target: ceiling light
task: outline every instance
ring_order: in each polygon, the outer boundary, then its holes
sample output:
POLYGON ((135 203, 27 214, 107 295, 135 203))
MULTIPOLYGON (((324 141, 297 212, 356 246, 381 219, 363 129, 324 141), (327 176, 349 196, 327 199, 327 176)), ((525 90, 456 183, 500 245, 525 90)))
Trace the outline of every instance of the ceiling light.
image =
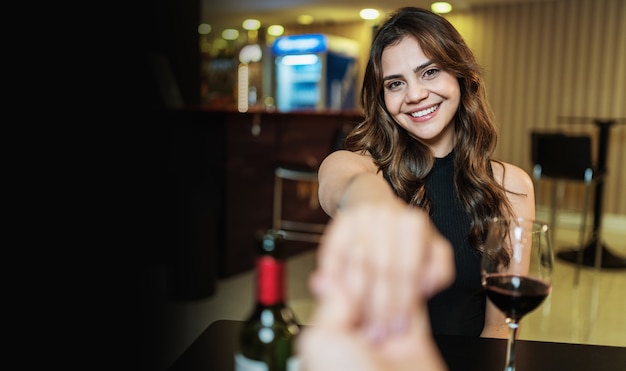
POLYGON ((272 25, 268 27, 267 32, 269 35, 274 36, 281 36, 284 32, 284 27, 280 25, 272 25))
POLYGON ((380 14, 378 10, 370 8, 365 8, 360 11, 359 14, 362 19, 369 20, 377 19, 378 18, 380 14))
POLYGON ((313 16, 309 15, 299 15, 297 18, 297 23, 304 25, 308 25, 313 23, 314 19, 313 16))
POLYGON ((243 21, 242 25, 243 29, 248 30, 257 30, 260 28, 261 24, 262 23, 258 20, 254 19, 247 19, 243 21))
POLYGON ((239 36, 239 31, 235 29, 224 29, 222 33, 222 38, 226 40, 236 40, 239 36))
POLYGON ((452 9, 452 7, 450 3, 446 2, 435 2, 431 4, 431 10, 436 13, 441 14, 449 13, 452 9))

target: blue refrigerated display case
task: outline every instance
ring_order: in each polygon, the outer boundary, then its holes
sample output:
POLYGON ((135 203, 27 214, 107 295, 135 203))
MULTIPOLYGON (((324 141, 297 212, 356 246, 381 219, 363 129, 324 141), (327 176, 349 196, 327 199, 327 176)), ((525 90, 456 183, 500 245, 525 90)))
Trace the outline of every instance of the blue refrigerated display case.
POLYGON ((279 111, 334 109, 352 109, 356 107, 356 85, 359 44, 353 40, 337 36, 321 34, 303 34, 278 37, 271 48, 275 59, 276 84, 275 88, 276 106, 279 111))

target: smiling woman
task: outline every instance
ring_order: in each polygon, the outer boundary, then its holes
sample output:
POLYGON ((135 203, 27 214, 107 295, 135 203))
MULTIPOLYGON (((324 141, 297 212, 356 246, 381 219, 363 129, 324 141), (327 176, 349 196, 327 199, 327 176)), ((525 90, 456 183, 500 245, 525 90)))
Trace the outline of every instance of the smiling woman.
MULTIPOLYGON (((346 150, 333 152, 322 163, 319 170, 320 204, 331 217, 345 219, 351 210, 365 210, 360 218, 343 223, 345 230, 324 237, 329 241, 358 246, 366 252, 372 243, 380 250, 404 249, 408 240, 414 249, 428 248, 439 232, 451 243, 454 252, 456 275, 453 285, 427 300, 431 326, 434 334, 452 334, 468 336, 507 337, 505 317, 488 302, 481 285, 480 266, 483 239, 488 220, 494 217, 521 216, 534 219, 534 197, 532 180, 520 167, 493 158, 497 136, 494 119, 487 101, 481 69, 465 41, 448 20, 426 9, 406 7, 399 9, 377 28, 372 43, 361 92, 361 104, 364 109, 364 119, 347 135, 346 150), (428 214, 428 227, 422 230, 423 220, 405 224, 406 210, 419 210, 428 214), (389 213, 390 224, 377 222, 376 216, 367 217, 367 210, 373 213, 389 213), (424 239, 412 240, 416 233, 424 239)), ((373 265, 384 264, 386 271, 401 271, 406 263, 400 258, 380 263, 378 258, 367 255, 373 265)), ((409 311, 400 304, 389 308, 383 318, 395 318, 409 311)), ((498 262, 506 261, 502 256, 495 256, 498 262)), ((326 277, 339 281, 341 277, 326 277)), ((418 284, 409 280, 408 285, 418 284)))

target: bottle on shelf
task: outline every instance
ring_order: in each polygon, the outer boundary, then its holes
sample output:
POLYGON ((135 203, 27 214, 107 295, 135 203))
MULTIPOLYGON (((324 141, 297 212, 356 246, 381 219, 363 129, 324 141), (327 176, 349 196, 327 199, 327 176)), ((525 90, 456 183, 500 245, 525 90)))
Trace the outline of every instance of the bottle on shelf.
POLYGON ((239 349, 235 355, 235 371, 298 371, 298 360, 295 353, 294 343, 297 336, 300 332, 300 327, 291 309, 286 303, 285 271, 283 254, 284 246, 283 234, 274 230, 267 230, 260 239, 256 267, 256 304, 253 311, 242 327, 239 337, 239 349))

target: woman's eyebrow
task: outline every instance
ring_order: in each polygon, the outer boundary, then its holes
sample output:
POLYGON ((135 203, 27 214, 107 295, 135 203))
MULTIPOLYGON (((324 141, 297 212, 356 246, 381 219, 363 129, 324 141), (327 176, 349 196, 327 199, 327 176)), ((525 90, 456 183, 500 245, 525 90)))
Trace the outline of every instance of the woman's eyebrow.
POLYGON ((416 67, 413 71, 414 72, 416 72, 428 66, 433 63, 431 60, 427 60, 427 61, 416 67))
POLYGON ((400 78, 403 76, 400 74, 394 74, 396 75, 391 75, 385 76, 383 77, 383 81, 384 81, 400 78))
MULTIPOLYGON (((429 60, 425 62, 413 69, 414 74, 415 73, 420 70, 432 64, 433 62, 430 60, 429 60)), ((385 81, 393 79, 401 78, 403 76, 400 74, 395 74, 393 75, 384 76, 383 78, 383 81, 385 81)))

